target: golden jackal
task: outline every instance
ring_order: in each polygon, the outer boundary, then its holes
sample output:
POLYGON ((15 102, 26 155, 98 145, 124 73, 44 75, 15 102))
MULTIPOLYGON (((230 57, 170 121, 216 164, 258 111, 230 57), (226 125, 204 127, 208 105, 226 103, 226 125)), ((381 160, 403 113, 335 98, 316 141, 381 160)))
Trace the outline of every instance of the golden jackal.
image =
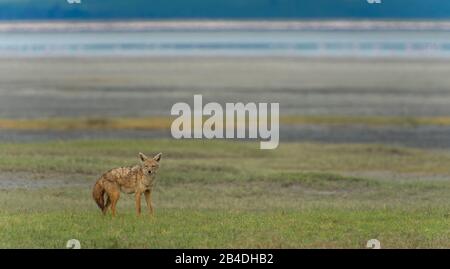
POLYGON ((111 207, 112 215, 116 216, 116 205, 119 199, 121 191, 130 194, 135 193, 136 211, 139 216, 141 212, 141 195, 144 193, 149 213, 153 215, 153 209, 151 199, 152 190, 155 180, 155 176, 159 167, 159 163, 161 159, 162 153, 157 154, 154 158, 149 158, 142 153, 139 153, 139 157, 141 161, 139 164, 131 167, 123 167, 114 169, 107 172, 95 183, 93 190, 93 197, 95 201, 105 215, 109 207, 111 207), (106 204, 105 201, 105 195, 106 197, 106 204))

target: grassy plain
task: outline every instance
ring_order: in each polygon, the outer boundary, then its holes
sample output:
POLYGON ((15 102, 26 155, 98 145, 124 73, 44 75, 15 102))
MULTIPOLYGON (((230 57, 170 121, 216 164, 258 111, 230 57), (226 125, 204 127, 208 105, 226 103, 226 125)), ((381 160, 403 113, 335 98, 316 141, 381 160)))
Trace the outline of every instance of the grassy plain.
POLYGON ((352 144, 283 143, 275 151, 260 151, 257 143, 219 141, 155 140, 88 140, 33 143, 0 143, 0 169, 3 181, 14 183, 15 177, 26 178, 29 187, 9 187, 0 189, 0 248, 64 248, 67 240, 74 238, 80 240, 83 248, 364 248, 368 239, 375 238, 380 240, 383 248, 444 248, 450 246, 450 154, 444 151, 426 150, 378 145, 352 144), (101 173, 116 166, 136 164, 139 150, 150 154, 161 150, 164 154, 155 194, 156 215, 152 218, 144 215, 140 218, 135 216, 132 196, 122 195, 116 219, 102 217, 91 198, 91 187, 101 173), (45 187, 34 187, 34 183, 47 179, 45 187), (66 185, 52 184, 52 179, 55 183, 63 180, 66 185))

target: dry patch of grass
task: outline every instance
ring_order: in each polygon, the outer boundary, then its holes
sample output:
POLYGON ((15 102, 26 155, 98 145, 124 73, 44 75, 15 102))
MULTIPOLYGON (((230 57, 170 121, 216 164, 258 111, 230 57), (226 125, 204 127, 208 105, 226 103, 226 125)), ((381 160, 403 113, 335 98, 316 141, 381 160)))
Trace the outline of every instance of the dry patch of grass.
POLYGON ((146 118, 62 118, 40 119, 0 119, 0 128, 7 129, 30 130, 66 130, 89 129, 162 129, 166 129, 170 128, 171 120, 169 117, 150 117, 146 118))
POLYGON ((446 126, 450 126, 450 117, 407 117, 385 116, 299 116, 293 115, 295 116, 285 116, 280 119, 280 122, 284 124, 297 125, 307 124, 314 125, 356 125, 371 126, 375 127, 380 126, 393 126, 412 127, 425 125, 446 126))
MULTIPOLYGON (((98 129, 113 129, 158 130, 169 130, 173 117, 162 117, 112 118, 104 118, 100 117, 86 118, 59 118, 37 119, 0 119, 0 129, 35 130, 75 130, 98 129)), ((289 125, 342 125, 346 126, 359 125, 371 127, 394 126, 405 127, 428 126, 450 126, 450 117, 405 117, 383 116, 313 116, 291 115, 289 116, 280 116, 280 124, 289 125)))

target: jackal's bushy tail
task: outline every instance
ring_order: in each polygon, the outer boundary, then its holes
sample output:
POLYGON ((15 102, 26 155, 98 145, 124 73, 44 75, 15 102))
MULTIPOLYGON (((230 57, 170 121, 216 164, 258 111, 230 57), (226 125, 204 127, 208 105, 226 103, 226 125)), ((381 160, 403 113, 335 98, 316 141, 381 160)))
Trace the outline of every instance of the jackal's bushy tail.
POLYGON ((98 180, 94 186, 92 195, 99 208, 103 211, 105 207, 104 200, 104 196, 105 190, 98 180))

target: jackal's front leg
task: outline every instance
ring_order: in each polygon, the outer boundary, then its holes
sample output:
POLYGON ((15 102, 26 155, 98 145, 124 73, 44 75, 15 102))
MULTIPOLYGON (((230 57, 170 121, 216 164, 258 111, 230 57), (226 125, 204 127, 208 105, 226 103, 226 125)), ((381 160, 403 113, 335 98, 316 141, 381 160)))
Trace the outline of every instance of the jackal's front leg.
POLYGON ((135 197, 136 208, 136 212, 138 216, 141 214, 141 194, 140 192, 136 192, 135 197))
POLYGON ((149 211, 150 215, 153 215, 153 208, 151 200, 151 191, 148 190, 144 192, 145 197, 147 206, 149 211))

